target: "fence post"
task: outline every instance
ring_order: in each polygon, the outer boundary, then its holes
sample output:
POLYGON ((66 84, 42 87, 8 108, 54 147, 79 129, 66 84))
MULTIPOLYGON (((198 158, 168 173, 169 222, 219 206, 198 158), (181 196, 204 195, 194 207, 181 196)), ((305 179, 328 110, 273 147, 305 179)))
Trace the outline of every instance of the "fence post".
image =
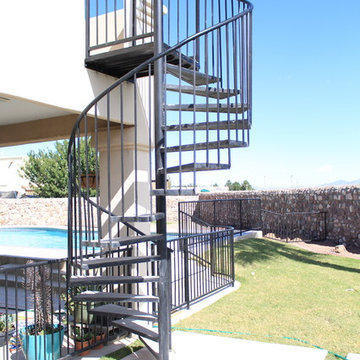
POLYGON ((232 282, 232 286, 234 286, 235 278, 235 272, 234 255, 234 229, 230 230, 230 252, 231 272, 232 282))
POLYGON ((188 238, 185 238, 184 241, 184 275, 185 273, 184 279, 185 299, 186 305, 188 310, 190 308, 190 304, 189 281, 189 261, 188 242, 188 238))
POLYGON ((243 230, 242 217, 242 199, 239 199, 239 212, 240 222, 239 226, 240 234, 241 235, 243 234, 243 230))

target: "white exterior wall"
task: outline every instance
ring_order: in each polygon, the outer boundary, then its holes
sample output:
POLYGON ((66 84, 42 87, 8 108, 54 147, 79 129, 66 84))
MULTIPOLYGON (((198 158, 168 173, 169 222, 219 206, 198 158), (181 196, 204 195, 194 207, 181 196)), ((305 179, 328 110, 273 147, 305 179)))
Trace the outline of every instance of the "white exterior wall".
POLYGON ((0 157, 0 191, 8 192, 9 191, 17 191, 20 195, 25 193, 25 189, 29 187, 29 183, 27 179, 22 178, 19 174, 20 167, 25 163, 26 157, 0 157))
POLYGON ((2 55, 0 61, 0 93, 16 96, 44 103, 79 112, 100 92, 114 82, 115 78, 84 68, 85 48, 85 13, 83 0, 63 0, 59 1, 45 0, 14 0, 14 1, 0 1, 0 43, 2 55))

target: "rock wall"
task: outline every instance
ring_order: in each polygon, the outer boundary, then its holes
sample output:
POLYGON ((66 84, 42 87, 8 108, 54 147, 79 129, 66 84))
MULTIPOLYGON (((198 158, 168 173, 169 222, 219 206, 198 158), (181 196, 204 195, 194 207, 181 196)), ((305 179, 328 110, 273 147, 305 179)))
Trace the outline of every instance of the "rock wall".
POLYGON ((339 244, 344 243, 354 243, 360 247, 360 186, 340 186, 338 187, 306 188, 304 189, 279 190, 253 191, 243 191, 220 193, 212 193, 200 194, 199 199, 202 200, 232 198, 261 198, 262 209, 279 213, 296 212, 313 212, 326 211, 327 239, 332 240, 339 244))
MULTIPOLYGON (((307 188, 303 189, 257 191, 247 191, 216 193, 203 193, 198 196, 184 197, 167 197, 168 223, 177 223, 178 202, 214 199, 235 198, 260 198, 262 203, 262 209, 279 213, 296 212, 309 212, 326 211, 327 239, 332 240, 339 244, 352 242, 360 246, 360 186, 346 186, 342 187, 307 188)), ((50 199, 29 198, 25 199, 0 199, 0 226, 67 226, 67 199, 50 199)))
POLYGON ((0 199, 0 226, 67 226, 67 199, 62 198, 54 199, 30 198, 26 198, 22 199, 0 199))

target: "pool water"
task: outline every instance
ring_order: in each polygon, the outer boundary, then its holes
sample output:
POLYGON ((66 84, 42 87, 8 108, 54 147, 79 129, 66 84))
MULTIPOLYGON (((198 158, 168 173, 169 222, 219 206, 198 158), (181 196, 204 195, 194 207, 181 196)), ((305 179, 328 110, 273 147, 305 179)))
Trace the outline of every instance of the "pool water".
MULTIPOLYGON (((67 229, 47 228, 29 228, 25 227, 23 228, 0 228, 0 246, 20 247, 43 248, 60 249, 67 250, 67 229)), ((177 238, 178 234, 174 233, 168 233, 167 238, 169 240, 177 238)), ((97 240, 97 231, 94 235, 94 240, 97 240)), ((85 239, 85 234, 82 235, 85 239)))
POLYGON ((67 229, 47 228, 0 228, 0 246, 23 247, 42 248, 63 249, 67 249, 67 229))

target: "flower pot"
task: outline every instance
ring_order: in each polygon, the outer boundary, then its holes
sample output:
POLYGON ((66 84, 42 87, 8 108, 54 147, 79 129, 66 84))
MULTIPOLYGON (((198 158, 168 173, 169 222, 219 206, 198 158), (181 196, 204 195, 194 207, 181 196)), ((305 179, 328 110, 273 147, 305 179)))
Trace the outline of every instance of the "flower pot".
POLYGON ((92 173, 87 174, 89 175, 83 174, 81 174, 81 187, 82 189, 86 189, 88 184, 89 188, 94 189, 96 188, 96 174, 92 173))
MULTIPOLYGON (((86 348, 90 346, 93 340, 81 341, 77 341, 76 339, 75 344, 75 348, 76 350, 80 350, 84 348, 86 348)), ((90 351, 90 349, 84 351, 79 354, 80 356, 84 356, 88 354, 90 351)))
MULTIPOLYGON (((29 335, 26 329, 20 330, 20 338, 22 343, 24 355, 27 360, 55 360, 60 358, 61 352, 61 346, 63 342, 64 334, 64 327, 62 326, 58 331, 51 334, 39 335, 29 335)), ((58 325, 54 325, 54 327, 58 327, 58 325)))
MULTIPOLYGON (((97 343, 103 341, 105 338, 105 333, 101 333, 103 334, 96 335, 95 339, 95 343, 97 343)), ((104 344, 100 344, 94 347, 95 351, 96 350, 100 349, 104 347, 104 344)))

